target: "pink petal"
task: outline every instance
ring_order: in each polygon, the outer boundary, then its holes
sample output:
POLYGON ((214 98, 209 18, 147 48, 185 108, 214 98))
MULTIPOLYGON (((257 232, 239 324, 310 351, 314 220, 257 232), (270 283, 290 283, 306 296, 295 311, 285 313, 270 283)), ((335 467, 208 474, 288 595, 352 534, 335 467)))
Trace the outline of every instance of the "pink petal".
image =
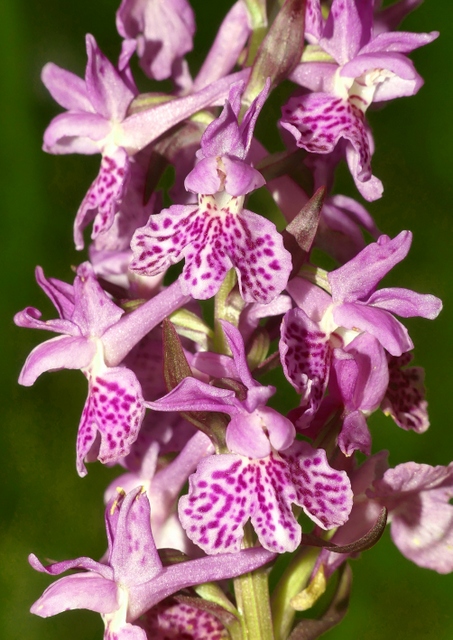
POLYGON ((116 69, 100 50, 93 36, 87 33, 86 40, 86 46, 88 59, 85 73, 87 91, 91 102, 96 111, 106 119, 112 122, 120 122, 125 118, 128 107, 135 95, 124 81, 116 69))
POLYGON ((119 148, 114 153, 103 156, 99 173, 86 194, 78 210, 74 224, 74 238, 77 249, 82 249, 84 245, 83 238, 83 229, 94 219, 92 239, 109 230, 112 225, 128 182, 129 159, 125 149, 119 148))
POLYGON ((371 453, 371 436, 363 413, 359 410, 347 414, 343 422, 342 429, 338 437, 338 445, 343 454, 349 457, 357 450, 369 456, 371 453))
POLYGON ((412 430, 418 433, 424 433, 430 425, 427 409, 427 403, 425 399, 424 370, 420 367, 405 367, 414 357, 409 353, 405 353, 401 357, 389 357, 389 385, 386 391, 385 396, 381 404, 381 408, 384 413, 391 416, 398 426, 406 430, 412 430))
POLYGON ((33 605, 29 611, 34 614, 44 617, 53 616, 63 611, 77 609, 86 609, 104 614, 110 613, 118 609, 119 604, 117 598, 118 587, 114 581, 103 578, 97 574, 89 573, 78 573, 73 575, 63 577, 52 584, 45 590, 43 594, 33 605))
POLYGON ((95 354, 96 350, 95 344, 82 337, 72 337, 64 335, 56 337, 41 344, 34 348, 27 358, 19 377, 19 383, 25 386, 29 386, 33 385, 36 379, 44 372, 65 369, 83 369, 89 366, 95 354))
POLYGON ((353 496, 349 479, 346 472, 333 469, 328 463, 326 453, 323 449, 314 449, 307 442, 297 441, 290 448, 281 454, 283 458, 289 465, 291 478, 297 494, 295 501, 314 522, 324 529, 330 529, 344 524, 348 519, 352 506, 353 496))
POLYGON ((111 131, 111 126, 109 122, 100 115, 91 113, 65 112, 55 117, 51 122, 45 131, 43 148, 46 152, 54 154, 64 154, 77 153, 89 155, 95 154, 101 151, 100 141, 104 139, 111 131))
POLYGON ((148 495, 139 486, 108 508, 113 509, 119 509, 119 513, 112 550, 109 561, 114 570, 115 580, 127 587, 151 581, 154 577, 162 571, 162 564, 158 555, 151 530, 150 505, 148 495))
POLYGON ((42 68, 41 79, 55 101, 64 108, 68 110, 83 112, 95 112, 89 99, 84 80, 72 73, 52 63, 48 63, 42 68))
POLYGON ((316 323, 311 321, 302 309, 293 309, 286 314, 282 323, 280 346, 280 352, 283 369, 286 377, 301 396, 301 406, 305 409, 304 416, 304 422, 308 423, 314 415, 319 407, 328 383, 332 351, 328 336, 324 333, 316 323))
POLYGON ((129 453, 132 443, 136 440, 145 412, 145 407, 140 386, 134 372, 122 367, 108 369, 90 381, 89 394, 82 415, 77 440, 77 468, 80 476, 84 476, 87 472, 83 461, 90 453, 97 441, 97 433, 100 437, 99 450, 95 456, 103 463, 116 462, 129 453))
POLYGON ((405 556, 420 566, 432 569, 442 573, 450 573, 453 569, 453 507, 449 503, 453 496, 452 476, 453 472, 453 465, 432 467, 428 465, 409 462, 387 471, 382 479, 375 483, 375 491, 372 495, 389 508, 391 523, 391 535, 395 544, 405 556))
POLYGON ((239 551, 244 533, 243 528, 256 502, 253 462, 236 454, 212 455, 200 461, 196 473, 189 477, 189 494, 181 497, 178 508, 180 521, 190 539, 208 554, 216 554, 239 551))

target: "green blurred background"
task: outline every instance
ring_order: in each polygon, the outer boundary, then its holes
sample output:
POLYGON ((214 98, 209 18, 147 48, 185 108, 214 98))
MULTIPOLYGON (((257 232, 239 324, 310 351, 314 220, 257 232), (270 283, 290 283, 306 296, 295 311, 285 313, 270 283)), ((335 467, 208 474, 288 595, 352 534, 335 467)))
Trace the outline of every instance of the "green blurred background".
MULTIPOLYGON (((0 4, 1 92, 0 196, 2 201, 0 256, 4 283, 1 318, 2 358, 0 450, 1 454, 0 581, 0 637, 7 639, 47 640, 103 637, 100 616, 84 611, 67 613, 44 621, 27 612, 50 580, 28 567, 27 556, 32 550, 42 558, 65 559, 86 555, 97 559, 105 550, 102 498, 103 488, 118 471, 91 464, 87 478, 79 479, 75 470, 75 435, 87 385, 78 371, 43 375, 31 389, 17 386, 17 376, 30 349, 48 336, 13 326, 12 314, 30 304, 42 310, 45 318, 54 317, 54 310, 34 282, 33 268, 40 263, 48 275, 71 281, 70 265, 82 261, 72 245, 72 225, 75 212, 98 168, 99 158, 49 156, 40 151, 43 130, 58 110, 39 81, 40 68, 50 60, 83 76, 85 61, 84 34, 93 33, 106 54, 115 61, 120 45, 113 17, 120 0, 63 2, 54 0, 2 0, 0 4)), ((453 59, 453 4, 439 0, 429 0, 404 22, 404 29, 416 31, 441 30, 440 39, 411 56, 427 83, 416 97, 398 101, 370 115, 377 147, 373 163, 374 173, 384 181, 385 197, 369 207, 382 230, 392 236, 407 227, 415 233, 410 259, 396 268, 386 283, 439 295, 446 306, 436 323, 418 319, 407 322, 416 347, 416 363, 426 366, 432 428, 421 437, 398 429, 389 418, 373 419, 374 450, 390 448, 392 466, 408 460, 447 465, 453 458, 453 441, 451 413, 452 311, 452 216, 453 88, 451 67, 453 59)), ((353 563, 354 583, 351 609, 341 626, 325 635, 328 640, 363 638, 367 640, 435 638, 441 640, 453 639, 453 576, 445 576, 415 567, 396 550, 387 532, 378 545, 353 563)), ((193 0, 199 28, 195 46, 204 52, 230 2, 193 0)), ((342 192, 355 193, 343 171, 342 192)))

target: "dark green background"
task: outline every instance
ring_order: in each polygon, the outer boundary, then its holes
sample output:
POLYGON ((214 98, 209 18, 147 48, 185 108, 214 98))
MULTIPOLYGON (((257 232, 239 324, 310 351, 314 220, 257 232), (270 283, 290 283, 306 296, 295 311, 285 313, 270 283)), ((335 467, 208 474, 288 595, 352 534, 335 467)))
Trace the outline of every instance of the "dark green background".
MULTIPOLYGON (((50 580, 30 569, 26 559, 31 550, 43 558, 65 559, 84 554, 97 559, 105 550, 102 498, 103 487, 118 472, 92 464, 87 478, 79 480, 75 470, 75 440, 77 424, 86 391, 86 382, 78 371, 44 375, 30 390, 15 384, 21 365, 32 347, 49 336, 13 327, 12 314, 30 304, 42 309, 47 319, 55 313, 34 282, 34 265, 41 264, 49 275, 71 280, 70 265, 82 261, 71 244, 74 213, 97 170, 100 158, 46 156, 40 149, 43 129, 58 110, 39 81, 40 68, 50 60, 83 76, 85 62, 84 33, 91 32, 111 59, 116 59, 121 41, 115 31, 114 14, 119 2, 108 0, 67 2, 52 0, 2 0, 0 7, 1 84, 0 119, 1 133, 0 162, 2 310, 1 419, 0 438, 2 490, 0 496, 0 637, 7 639, 45 640, 102 638, 101 617, 88 612, 69 612, 45 621, 27 612, 50 580)), ((444 300, 445 308, 437 322, 416 319, 408 322, 416 348, 416 362, 426 366, 432 428, 422 436, 401 431, 388 419, 373 420, 374 449, 390 448, 392 466, 407 460, 447 465, 453 458, 451 366, 452 286, 452 118, 453 4, 438 0, 429 0, 404 22, 406 30, 421 31, 441 30, 440 39, 412 56, 427 83, 415 98, 400 100, 370 115, 376 142, 373 170, 385 183, 385 196, 369 207, 382 230, 392 236, 407 227, 415 233, 410 259, 396 268, 387 283, 434 293, 444 300)), ((354 588, 350 611, 342 625, 325 636, 330 640, 361 638, 368 640, 433 638, 444 640, 453 638, 453 576, 443 576, 418 568, 401 556, 386 533, 380 544, 354 563, 354 588)), ((225 0, 209 2, 193 2, 198 18, 197 47, 205 49, 229 3, 225 0)), ((341 190, 351 187, 347 177, 341 190)))

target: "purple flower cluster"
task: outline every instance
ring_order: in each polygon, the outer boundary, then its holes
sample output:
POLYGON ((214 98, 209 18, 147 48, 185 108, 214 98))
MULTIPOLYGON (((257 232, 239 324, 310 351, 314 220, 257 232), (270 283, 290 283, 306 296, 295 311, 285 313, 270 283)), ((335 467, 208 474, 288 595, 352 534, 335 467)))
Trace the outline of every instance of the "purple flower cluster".
POLYGON ((29 387, 45 371, 80 369, 88 381, 88 396, 81 414, 76 446, 77 472, 84 477, 88 461, 122 466, 123 472, 105 493, 108 550, 100 562, 85 557, 44 566, 33 554, 29 560, 34 569, 55 576, 73 568, 78 571, 53 583, 34 604, 31 612, 46 617, 71 608, 87 608, 103 615, 106 640, 180 637, 196 639, 238 637, 288 638, 294 616, 285 612, 285 625, 273 633, 267 590, 255 601, 264 573, 255 571, 283 553, 293 553, 296 560, 281 577, 273 602, 275 620, 291 605, 279 593, 295 596, 322 571, 327 579, 379 529, 383 513, 388 515, 393 542, 414 563, 441 572, 452 571, 452 469, 408 462, 389 469, 385 452, 374 452, 368 417, 379 409, 403 429, 421 433, 429 427, 422 368, 410 366, 414 345, 400 317, 436 318, 443 306, 437 297, 397 287, 379 288, 379 283, 409 252, 413 234, 403 230, 394 239, 382 234, 362 203, 332 191, 336 165, 345 158, 361 196, 370 201, 382 196, 382 184, 370 171, 374 142, 364 114, 372 104, 415 94, 423 82, 406 54, 436 38, 438 33, 416 34, 393 30, 414 4, 402 0, 387 10, 376 0, 332 0, 329 11, 319 0, 286 0, 270 25, 262 2, 240 0, 229 10, 197 75, 193 78, 185 56, 193 47, 195 16, 187 0, 123 0, 117 12, 117 29, 124 43, 116 66, 105 57, 90 34, 86 39, 88 61, 84 80, 50 62, 43 69, 42 82, 65 111, 54 118, 44 133, 44 150, 49 153, 102 154, 100 170, 77 211, 74 227, 75 248, 84 249, 84 230, 92 224, 89 258, 77 267, 73 284, 46 277, 38 266, 35 279, 57 309, 58 319, 43 321, 39 310, 29 307, 15 316, 16 325, 59 334, 37 346, 26 360, 18 382, 29 387), (148 79, 172 82, 173 92, 139 93, 128 62, 135 53, 148 79), (267 126, 280 126, 285 149, 271 156, 255 133, 258 118, 267 117, 267 126), (297 84, 277 124, 266 110, 283 79, 297 84), (321 548, 297 591, 291 594, 292 577, 310 545, 321 548), (278 230, 275 221, 251 195, 266 186, 284 222, 278 230), (172 204, 165 206, 160 180, 164 166, 173 166, 172 204), (314 247, 336 261, 337 267, 329 272, 320 267, 314 247), (275 386, 260 377, 278 368, 283 375, 275 386), (225 579, 234 578, 235 604, 225 592, 225 579), (299 400, 288 405, 290 384, 299 400), (309 173, 314 191, 302 190, 309 173), (375 240, 366 244, 362 228, 375 240))

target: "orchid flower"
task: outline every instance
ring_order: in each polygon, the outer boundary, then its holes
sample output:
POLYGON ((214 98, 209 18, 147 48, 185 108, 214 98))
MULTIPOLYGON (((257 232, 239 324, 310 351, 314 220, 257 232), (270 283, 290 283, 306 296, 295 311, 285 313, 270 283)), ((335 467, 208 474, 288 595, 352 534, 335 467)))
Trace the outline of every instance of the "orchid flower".
MULTIPOLYGON (((39 345, 28 356, 19 378, 20 385, 31 386, 42 372, 63 369, 80 369, 88 379, 89 391, 79 426, 77 441, 77 469, 80 476, 87 474, 84 460, 92 461, 97 458, 104 463, 116 462, 129 453, 132 444, 138 435, 145 411, 144 401, 140 384, 134 372, 124 366, 118 366, 130 349, 142 336, 134 330, 135 318, 132 313, 123 318, 124 311, 115 304, 100 287, 90 263, 86 262, 78 267, 74 284, 70 285, 55 279, 46 279, 41 268, 37 268, 36 275, 38 283, 54 304, 60 315, 60 319, 45 321, 40 320, 41 313, 35 308, 29 307, 15 316, 15 323, 19 326, 42 329, 62 334, 39 345)), ((145 334, 167 314, 169 309, 165 305, 159 309, 155 298, 152 304, 157 315, 148 314, 148 324, 143 322, 144 308, 137 310, 141 320, 141 329, 145 334)), ((176 295, 176 307, 184 297, 176 295)))
POLYGON ((226 431, 226 444, 229 452, 205 457, 199 463, 196 471, 189 479, 189 493, 181 498, 179 504, 179 516, 188 536, 208 554, 239 551, 244 532, 244 525, 250 519, 261 543, 266 548, 279 553, 296 549, 301 539, 301 530, 291 510, 292 503, 300 506, 309 517, 323 528, 328 529, 338 526, 346 521, 351 507, 352 496, 347 475, 330 467, 324 450, 312 448, 308 443, 295 441, 295 431, 291 422, 276 411, 265 406, 266 401, 276 390, 272 387, 265 387, 253 380, 247 365, 243 341, 237 329, 225 321, 221 323, 234 359, 229 365, 246 390, 244 399, 239 399, 232 390, 214 387, 193 378, 186 378, 166 396, 157 401, 146 403, 150 408, 162 411, 216 411, 229 414, 231 419, 226 431))
POLYGON ((120 68, 115 68, 99 49, 93 36, 87 34, 86 41, 88 59, 84 80, 52 63, 48 63, 43 69, 42 80, 54 99, 68 111, 53 118, 44 135, 44 151, 55 154, 78 153, 92 155, 100 152, 102 156, 100 172, 88 191, 77 213, 74 229, 74 238, 77 250, 83 248, 83 229, 94 219, 92 238, 96 237, 110 228, 126 190, 130 176, 132 157, 170 128, 204 107, 215 104, 226 97, 231 81, 238 78, 238 74, 226 78, 222 78, 196 93, 173 101, 171 110, 166 103, 158 104, 151 109, 130 114, 128 109, 138 93, 128 67, 128 60, 133 51, 128 49, 128 56, 122 58, 120 68))
POLYGON ((331 291, 331 295, 301 278, 294 278, 288 285, 287 289, 299 307, 288 312, 285 316, 282 328, 280 350, 283 368, 287 378, 301 395, 305 421, 309 422, 317 411, 327 386, 333 349, 347 345, 361 332, 370 333, 393 356, 398 356, 414 348, 406 328, 393 316, 393 312, 403 317, 419 316, 431 319, 436 318, 442 307, 441 301, 433 295, 421 294, 403 288, 387 288, 376 290, 378 282, 399 262, 407 255, 413 238, 410 232, 404 231, 392 240, 383 234, 376 242, 369 245, 350 261, 327 275, 327 281, 331 291))
POLYGON ((284 249, 282 239, 274 224, 263 217, 243 208, 244 196, 264 183, 262 175, 246 161, 256 120, 270 88, 268 83, 246 112, 241 123, 238 122, 243 85, 234 85, 220 117, 208 126, 201 140, 201 148, 198 154, 199 162, 186 178, 186 189, 198 194, 198 205, 174 205, 151 217, 146 226, 138 229, 131 244, 135 256, 130 268, 143 275, 155 275, 184 258, 185 263, 181 279, 181 289, 197 299, 208 299, 218 291, 228 270, 234 267, 237 273, 241 294, 246 302, 270 303, 285 287, 291 268, 290 254, 284 249))
POLYGON ((150 505, 145 492, 139 487, 127 494, 123 492, 107 506, 105 514, 108 543, 108 560, 103 564, 86 557, 60 562, 44 567, 35 555, 31 554, 29 560, 32 567, 53 577, 71 569, 82 569, 77 573, 61 578, 51 585, 33 605, 30 612, 43 617, 52 616, 65 610, 83 608, 101 613, 105 626, 104 640, 146 640, 146 632, 132 623, 165 598, 188 586, 233 577, 254 569, 270 561, 275 556, 264 549, 249 549, 233 555, 227 554, 213 558, 206 557, 163 567, 156 548, 151 530, 150 505))
POLYGON ((438 38, 438 32, 418 34, 406 32, 381 32, 376 35, 372 32, 374 0, 333 0, 327 20, 323 22, 320 0, 309 3, 309 28, 312 32, 311 41, 319 46, 327 55, 327 62, 304 62, 293 72, 292 79, 313 92, 298 96, 292 97, 283 109, 282 127, 290 131, 299 146, 313 153, 330 154, 341 140, 345 140, 344 151, 349 168, 361 195, 368 200, 374 200, 380 197, 383 189, 382 184, 371 172, 372 136, 365 119, 365 112, 372 103, 386 101, 416 94, 424 82, 405 54, 438 38))

